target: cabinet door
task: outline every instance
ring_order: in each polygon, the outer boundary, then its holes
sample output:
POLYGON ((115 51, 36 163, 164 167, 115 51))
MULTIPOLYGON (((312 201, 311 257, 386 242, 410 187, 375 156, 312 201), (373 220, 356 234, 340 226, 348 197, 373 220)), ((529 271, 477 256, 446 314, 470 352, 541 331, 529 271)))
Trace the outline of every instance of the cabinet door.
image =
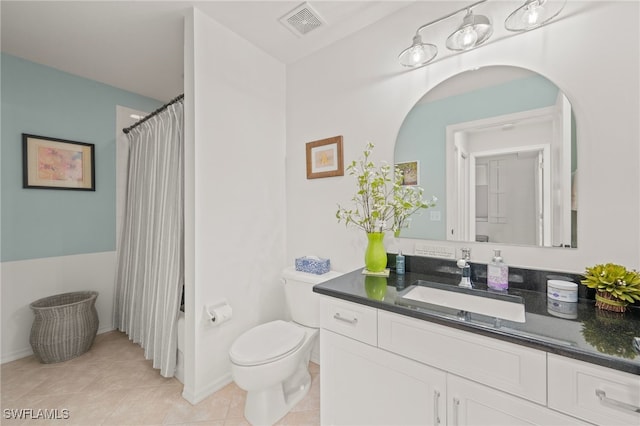
POLYGON ((545 407, 519 398, 449 374, 447 378, 447 415, 450 426, 477 425, 497 426, 542 425, 546 426, 551 425, 557 426, 564 425, 583 425, 587 424, 578 420, 551 410, 545 407))
POLYGON ((321 329, 321 424, 326 425, 436 425, 446 425, 445 394, 446 374, 441 371, 326 330, 321 329))

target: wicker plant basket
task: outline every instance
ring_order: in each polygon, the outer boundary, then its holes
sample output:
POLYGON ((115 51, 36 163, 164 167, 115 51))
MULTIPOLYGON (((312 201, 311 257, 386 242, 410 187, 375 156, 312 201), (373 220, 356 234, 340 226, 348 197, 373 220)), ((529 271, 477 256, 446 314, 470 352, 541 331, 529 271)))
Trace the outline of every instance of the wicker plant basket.
POLYGON ((609 293, 601 290, 597 290, 596 295, 596 306, 601 309, 604 310, 616 312, 625 312, 628 302, 618 299, 614 297, 609 293))
POLYGON ((35 319, 31 329, 30 338, 30 344, 37 359, 42 363, 55 363, 65 361, 85 353, 92 345, 98 329, 98 316, 94 304, 99 293, 91 291, 59 294, 41 299, 29 304, 35 315, 35 319))

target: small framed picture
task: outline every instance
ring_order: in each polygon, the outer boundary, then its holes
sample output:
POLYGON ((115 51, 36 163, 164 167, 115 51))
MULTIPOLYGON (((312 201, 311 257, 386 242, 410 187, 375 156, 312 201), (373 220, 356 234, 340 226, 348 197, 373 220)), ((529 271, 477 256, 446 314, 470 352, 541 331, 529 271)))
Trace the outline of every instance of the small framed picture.
POLYGON ((409 162, 406 162, 394 164, 396 168, 402 171, 403 178, 402 185, 412 186, 419 185, 419 161, 413 161, 409 162))
POLYGON ((306 161, 307 179, 319 178, 337 176, 344 176, 342 136, 338 136, 306 143, 306 161))
POLYGON ((27 134, 22 134, 23 148, 23 188, 57 189, 95 191, 95 167, 94 144, 66 140, 27 134))

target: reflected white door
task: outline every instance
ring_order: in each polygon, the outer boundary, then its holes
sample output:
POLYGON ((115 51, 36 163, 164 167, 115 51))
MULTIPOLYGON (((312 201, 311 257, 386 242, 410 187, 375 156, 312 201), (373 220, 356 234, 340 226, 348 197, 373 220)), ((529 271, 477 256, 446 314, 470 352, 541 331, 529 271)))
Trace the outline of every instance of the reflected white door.
POLYGON ((571 246, 571 239, 571 151, 572 136, 571 121, 571 105, 563 94, 559 94, 556 103, 553 124, 554 131, 552 144, 554 153, 553 157, 555 161, 553 165, 553 181, 551 185, 553 189, 553 209, 552 213, 553 223, 553 232, 551 244, 555 246, 571 246))

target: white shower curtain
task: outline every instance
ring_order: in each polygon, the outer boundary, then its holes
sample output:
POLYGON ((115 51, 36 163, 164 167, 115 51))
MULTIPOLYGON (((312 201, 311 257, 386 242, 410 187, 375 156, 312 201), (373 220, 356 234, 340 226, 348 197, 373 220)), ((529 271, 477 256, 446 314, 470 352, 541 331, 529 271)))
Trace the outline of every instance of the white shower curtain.
POLYGON ((128 334, 129 338, 142 346, 146 359, 153 359, 153 368, 159 368, 162 376, 173 377, 175 369, 177 353, 177 320, 184 277, 183 239, 183 100, 168 105, 164 110, 140 124, 129 132, 129 151, 126 199, 117 262, 114 326, 128 334))

